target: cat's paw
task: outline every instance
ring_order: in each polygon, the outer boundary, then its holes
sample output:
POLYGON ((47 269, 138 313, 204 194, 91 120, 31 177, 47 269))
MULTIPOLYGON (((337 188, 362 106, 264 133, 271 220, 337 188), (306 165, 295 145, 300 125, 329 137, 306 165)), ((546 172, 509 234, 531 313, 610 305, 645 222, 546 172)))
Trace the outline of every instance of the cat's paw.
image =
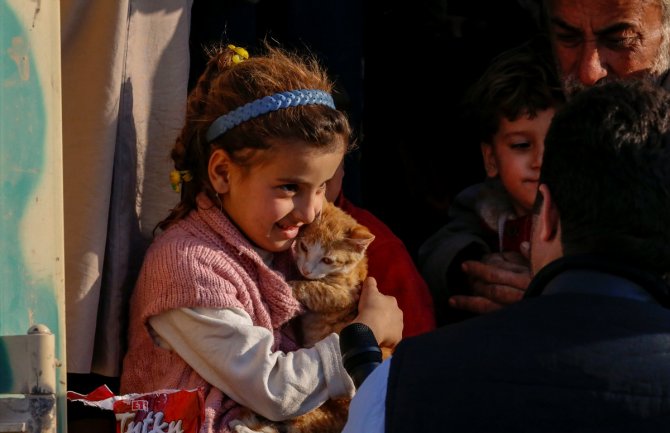
POLYGON ((247 417, 243 416, 242 419, 234 419, 228 423, 229 427, 233 433, 279 433, 279 430, 270 423, 265 425, 259 421, 257 417, 253 414, 249 414, 247 417), (250 424, 253 428, 249 427, 250 424))
POLYGON ((305 281, 297 280, 287 281, 292 290, 293 296, 300 302, 305 306, 305 300, 309 299, 306 295, 306 286, 305 281))
POLYGON ((244 424, 244 422, 238 419, 237 419, 230 421, 228 425, 234 433, 259 433, 259 431, 250 429, 249 427, 244 424))

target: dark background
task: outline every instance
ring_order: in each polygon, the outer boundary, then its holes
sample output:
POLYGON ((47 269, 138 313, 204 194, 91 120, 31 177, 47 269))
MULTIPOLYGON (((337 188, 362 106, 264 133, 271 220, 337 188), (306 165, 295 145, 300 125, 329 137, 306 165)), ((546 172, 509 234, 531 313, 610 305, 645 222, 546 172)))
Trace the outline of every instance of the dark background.
POLYGON ((423 241, 445 223, 447 209, 452 197, 465 187, 485 178, 478 145, 460 117, 460 101, 466 89, 484 70, 493 56, 524 41, 538 31, 533 8, 534 0, 456 1, 375 2, 356 0, 236 0, 219 2, 195 0, 192 11, 191 47, 191 85, 203 69, 206 57, 203 47, 221 41, 249 48, 252 55, 266 36, 286 47, 312 51, 322 60, 341 90, 339 99, 348 113, 360 148, 346 158, 345 195, 356 204, 370 210, 390 227, 405 243, 413 257, 423 241))

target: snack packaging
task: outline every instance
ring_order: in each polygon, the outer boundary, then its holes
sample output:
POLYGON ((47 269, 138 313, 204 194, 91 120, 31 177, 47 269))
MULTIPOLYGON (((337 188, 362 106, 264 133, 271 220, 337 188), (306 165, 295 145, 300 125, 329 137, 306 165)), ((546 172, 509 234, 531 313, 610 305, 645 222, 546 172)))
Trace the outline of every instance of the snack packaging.
POLYGON ((116 433, 198 433, 204 421, 204 391, 200 388, 189 390, 161 390, 147 393, 116 396, 104 385, 85 395, 68 390, 67 397, 69 401, 78 401, 86 405, 113 411, 116 419, 116 433))

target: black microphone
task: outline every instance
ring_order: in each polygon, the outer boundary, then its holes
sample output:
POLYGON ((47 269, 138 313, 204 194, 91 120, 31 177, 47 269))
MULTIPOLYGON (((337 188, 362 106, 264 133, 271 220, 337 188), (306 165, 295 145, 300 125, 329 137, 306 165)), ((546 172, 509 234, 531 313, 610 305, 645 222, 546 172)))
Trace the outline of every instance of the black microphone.
POLYGON ((373 332, 369 327, 361 323, 353 323, 343 328, 340 334, 340 349, 344 366, 357 388, 361 385, 364 380, 382 361, 382 354, 373 332))

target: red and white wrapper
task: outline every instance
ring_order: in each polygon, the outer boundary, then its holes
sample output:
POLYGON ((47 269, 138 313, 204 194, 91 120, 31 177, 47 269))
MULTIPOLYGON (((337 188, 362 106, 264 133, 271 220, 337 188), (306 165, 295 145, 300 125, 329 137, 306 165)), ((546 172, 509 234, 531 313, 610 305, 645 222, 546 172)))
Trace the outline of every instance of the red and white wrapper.
POLYGON ((204 421, 204 393, 201 388, 190 390, 163 390, 140 394, 128 394, 116 397, 107 386, 103 385, 86 395, 81 394, 71 391, 67 391, 67 399, 73 401, 78 401, 86 405, 108 410, 112 410, 116 418, 116 433, 198 433, 204 421))

